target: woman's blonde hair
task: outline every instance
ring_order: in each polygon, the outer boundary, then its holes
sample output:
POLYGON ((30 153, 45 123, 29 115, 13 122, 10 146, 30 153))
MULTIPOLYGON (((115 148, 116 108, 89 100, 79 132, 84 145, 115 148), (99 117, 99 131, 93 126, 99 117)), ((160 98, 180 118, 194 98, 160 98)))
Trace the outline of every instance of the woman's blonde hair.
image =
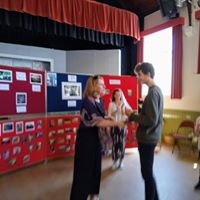
POLYGON ((102 76, 96 75, 94 76, 92 76, 88 78, 83 94, 83 97, 94 96, 96 91, 95 92, 95 87, 98 82, 99 79, 102 79, 102 76))

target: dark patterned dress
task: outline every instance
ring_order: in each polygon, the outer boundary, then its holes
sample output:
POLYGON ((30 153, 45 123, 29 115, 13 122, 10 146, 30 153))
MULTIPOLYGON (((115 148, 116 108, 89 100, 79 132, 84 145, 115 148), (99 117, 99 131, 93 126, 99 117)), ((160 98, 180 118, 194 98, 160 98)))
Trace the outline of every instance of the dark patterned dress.
POLYGON ((71 191, 70 200, 87 200, 88 194, 99 194, 100 187, 101 173, 101 146, 98 133, 100 131, 96 125, 99 120, 102 120, 105 114, 103 103, 100 99, 99 103, 95 102, 93 98, 88 97, 83 99, 83 102, 81 110, 81 121, 77 135, 76 142, 75 151, 74 166, 74 170, 72 187, 71 191))

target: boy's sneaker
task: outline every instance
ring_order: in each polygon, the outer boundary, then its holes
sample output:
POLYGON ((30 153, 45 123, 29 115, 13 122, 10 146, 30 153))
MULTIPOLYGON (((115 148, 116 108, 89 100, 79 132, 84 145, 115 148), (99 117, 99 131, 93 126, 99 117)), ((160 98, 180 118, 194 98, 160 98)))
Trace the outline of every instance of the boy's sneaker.
POLYGON ((194 187, 195 190, 199 190, 200 188, 200 180, 194 187))

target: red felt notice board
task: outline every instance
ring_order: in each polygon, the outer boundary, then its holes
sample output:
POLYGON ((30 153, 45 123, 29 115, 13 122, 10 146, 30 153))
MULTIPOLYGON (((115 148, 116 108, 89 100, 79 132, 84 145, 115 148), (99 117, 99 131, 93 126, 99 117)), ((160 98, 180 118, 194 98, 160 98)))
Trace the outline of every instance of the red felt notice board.
POLYGON ((74 154, 75 150, 76 135, 80 122, 80 116, 78 115, 73 115, 69 116, 51 116, 47 117, 47 159, 51 159, 56 157, 60 157, 72 154, 74 154))
POLYGON ((113 89, 120 88, 123 92, 125 97, 129 104, 132 108, 133 110, 137 110, 138 108, 138 95, 137 82, 137 78, 132 76, 105 76, 107 75, 103 76, 105 83, 106 89, 106 93, 103 98, 104 98, 105 102, 105 108, 107 111, 109 102, 111 101, 112 93, 115 90, 113 89))
POLYGON ((0 116, 12 115, 27 114, 45 113, 45 75, 44 71, 34 70, 16 67, 4 66, 0 66, 0 95, 1 101, 0 112, 0 116))
MULTIPOLYGON (((103 76, 105 82, 106 88, 106 93, 103 98, 104 98, 105 104, 105 108, 107 111, 109 103, 110 102, 112 97, 112 91, 113 93, 114 89, 119 88, 122 90, 127 101, 133 110, 137 111, 138 107, 138 89, 137 78, 133 76, 112 76, 107 75, 103 76)), ((137 144, 136 135, 137 123, 129 123, 127 129, 128 127, 128 131, 126 139, 126 148, 131 148, 139 146, 137 144)))
POLYGON ((34 118, 32 119, 8 120, 4 121, 0 121, 0 174, 2 174, 11 171, 38 163, 45 160, 46 139, 45 141, 46 134, 45 127, 46 127, 45 122, 45 118, 34 118))

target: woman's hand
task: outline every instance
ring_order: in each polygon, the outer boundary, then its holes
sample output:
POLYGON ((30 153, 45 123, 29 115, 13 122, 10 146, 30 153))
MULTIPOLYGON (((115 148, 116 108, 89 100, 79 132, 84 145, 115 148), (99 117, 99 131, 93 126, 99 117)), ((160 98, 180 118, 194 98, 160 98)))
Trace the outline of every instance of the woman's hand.
POLYGON ((133 110, 125 108, 125 114, 129 117, 133 112, 133 110))
POLYGON ((116 124, 116 126, 120 127, 118 128, 122 128, 126 125, 125 121, 117 121, 116 124))
POLYGON ((111 116, 104 116, 104 119, 113 121, 115 119, 111 116))

